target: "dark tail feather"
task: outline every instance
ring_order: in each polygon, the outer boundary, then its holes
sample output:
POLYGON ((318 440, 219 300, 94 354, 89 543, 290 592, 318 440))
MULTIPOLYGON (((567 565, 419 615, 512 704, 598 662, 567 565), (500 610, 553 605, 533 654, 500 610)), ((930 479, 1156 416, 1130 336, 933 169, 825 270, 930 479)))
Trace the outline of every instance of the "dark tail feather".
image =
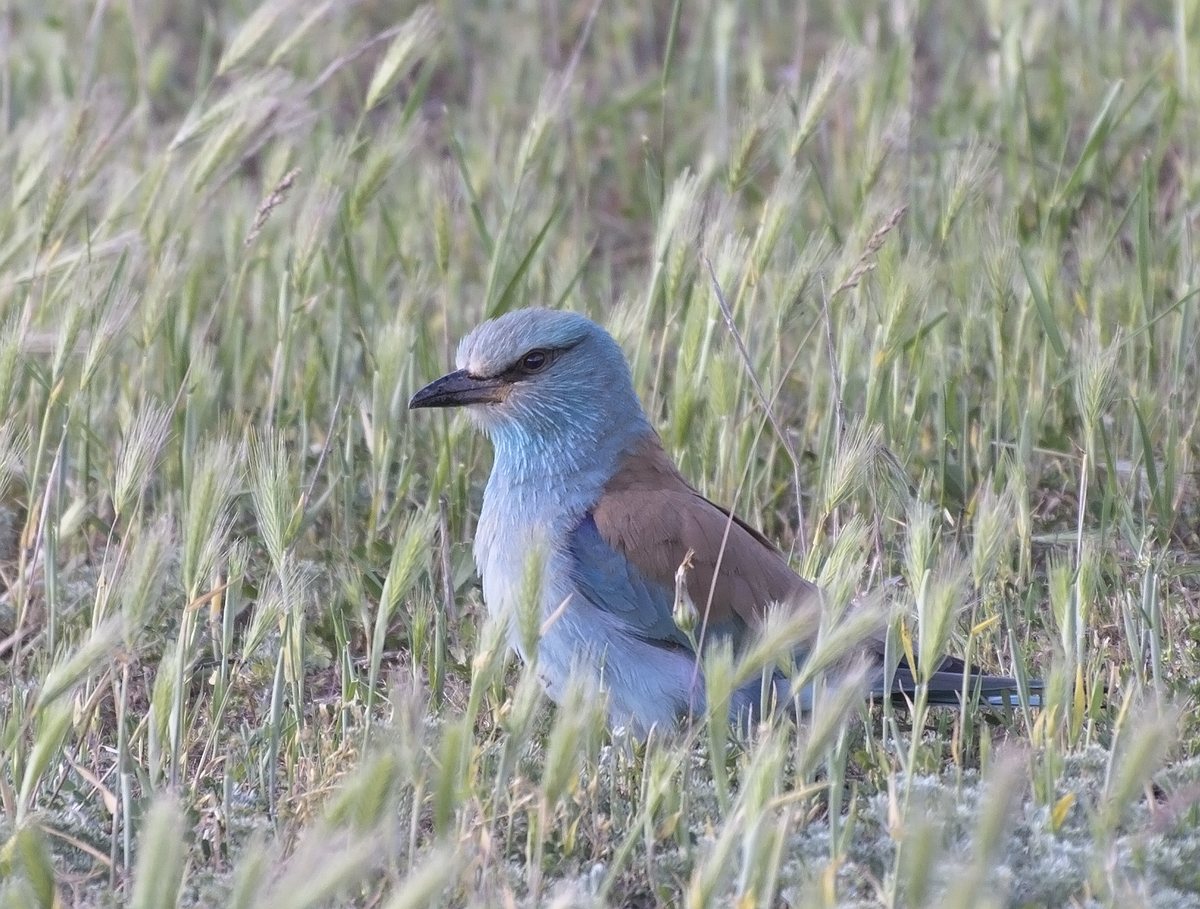
MULTIPOLYGON (((980 703, 995 707, 1021 707, 1024 703, 1031 707, 1040 707, 1043 684, 1040 680, 1027 680, 1025 684, 1027 699, 1023 702, 1020 695, 1021 685, 1015 678, 981 673, 973 667, 968 668, 962 659, 947 657, 932 675, 928 683, 927 704, 959 706, 965 691, 968 698, 978 698, 980 703), (964 685, 964 669, 968 670, 964 685)), ((892 702, 902 705, 912 700, 916 694, 918 682, 913 672, 905 662, 896 669, 891 686, 892 702)), ((874 694, 881 695, 883 690, 876 690, 874 694)))
MULTIPOLYGON (((813 683, 800 690, 793 689, 792 683, 783 672, 776 668, 766 680, 760 677, 747 682, 733 693, 730 706, 730 720, 737 729, 748 730, 763 717, 783 707, 794 717, 802 717, 813 708, 813 683)), ((1043 684, 1040 680, 1025 680, 1026 702, 1021 701, 1021 683, 1011 677, 985 674, 970 666, 965 689, 968 697, 988 706, 1001 708, 1040 707, 1043 684)), ((943 706, 959 706, 964 692, 964 660, 947 656, 928 682, 927 704, 943 706)), ((915 698, 918 684, 913 672, 905 661, 895 671, 890 688, 891 699, 898 705, 905 706, 915 698)), ((884 681, 880 678, 869 690, 872 697, 881 697, 884 692, 884 681)))

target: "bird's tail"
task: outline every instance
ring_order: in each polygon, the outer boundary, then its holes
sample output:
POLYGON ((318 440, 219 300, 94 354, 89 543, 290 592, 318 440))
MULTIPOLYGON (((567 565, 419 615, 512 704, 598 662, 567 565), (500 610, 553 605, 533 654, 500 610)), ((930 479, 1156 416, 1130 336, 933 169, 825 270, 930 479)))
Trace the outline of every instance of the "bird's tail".
MULTIPOLYGON (((957 658, 945 657, 928 681, 926 704, 940 706, 959 706, 965 693, 969 701, 977 699, 981 705, 999 708, 1040 707, 1043 684, 1040 680, 1026 680, 1022 683, 1012 677, 987 674, 957 658)), ((812 710, 816 683, 810 682, 798 690, 782 671, 776 668, 769 675, 752 680, 735 691, 730 706, 730 719, 736 725, 748 730, 761 718, 781 708, 800 718, 812 710)), ((892 677, 890 692, 893 703, 905 707, 914 701, 920 681, 906 661, 902 661, 892 677)), ((868 683, 868 695, 874 698, 882 697, 888 688, 883 677, 882 657, 878 659, 876 680, 868 683)))
MULTIPOLYGON (((957 658, 945 657, 928 680, 926 702, 931 705, 959 705, 965 693, 971 699, 978 698, 979 703, 995 707, 1040 707, 1043 684, 1040 680, 1025 680, 1023 701, 1021 683, 1013 677, 987 674, 957 658)), ((892 679, 890 691, 893 702, 904 706, 915 698, 919 683, 918 678, 906 661, 902 661, 892 679)), ((871 691, 874 696, 883 696, 883 686, 879 685, 871 691)))

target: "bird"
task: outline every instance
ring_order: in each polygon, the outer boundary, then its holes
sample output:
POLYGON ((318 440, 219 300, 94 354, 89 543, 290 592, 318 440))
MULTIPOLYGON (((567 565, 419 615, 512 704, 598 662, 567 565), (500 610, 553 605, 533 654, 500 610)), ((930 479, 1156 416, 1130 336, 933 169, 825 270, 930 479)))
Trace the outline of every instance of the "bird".
MULTIPOLYGON (((414 393, 409 408, 461 408, 490 439, 495 454, 476 528, 474 553, 487 611, 509 621, 508 642, 525 662, 533 661, 549 699, 561 704, 573 681, 581 680, 606 692, 609 726, 633 729, 640 736, 678 727, 707 710, 702 660, 704 649, 726 640, 735 652, 745 651, 773 608, 816 619, 822 602, 819 589, 792 569, 783 553, 752 525, 701 495, 682 475, 666 452, 639 399, 623 349, 603 327, 583 315, 563 310, 524 307, 480 323, 459 341, 455 369, 414 393), (533 591, 541 636, 523 634, 514 618, 533 591), (699 614, 697 626, 690 629, 678 607, 681 591, 699 614)), ((950 656, 926 680, 927 704, 957 704, 967 688, 985 703, 1016 704, 1014 678, 984 674, 950 656)), ((793 692, 784 666, 735 690, 729 700, 729 720, 744 726, 770 713, 769 699, 806 709, 812 702, 812 685, 793 692)), ((918 675, 906 662, 886 672, 883 635, 871 633, 854 650, 868 694, 905 702, 915 694, 918 675)), ((801 643, 794 656, 802 664, 809 644, 801 643)), ((849 678, 851 661, 838 664, 849 678)))

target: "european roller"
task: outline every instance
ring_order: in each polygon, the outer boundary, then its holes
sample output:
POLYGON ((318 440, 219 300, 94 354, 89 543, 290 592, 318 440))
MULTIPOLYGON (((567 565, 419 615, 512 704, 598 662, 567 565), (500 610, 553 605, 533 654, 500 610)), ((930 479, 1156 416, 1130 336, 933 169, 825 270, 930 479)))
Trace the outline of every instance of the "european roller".
MULTIPOLYGON (((457 350, 457 368, 414 394, 409 408, 462 407, 491 440, 495 453, 475 537, 475 554, 488 611, 511 617, 530 590, 530 559, 538 558, 533 588, 540 599, 541 634, 537 641, 537 671, 551 700, 561 701, 572 677, 581 674, 606 692, 610 724, 629 726, 644 735, 653 727, 666 728, 705 710, 704 677, 697 650, 725 638, 736 651, 746 647, 770 608, 817 611, 818 589, 791 569, 782 553, 752 526, 698 493, 681 475, 665 451, 638 398, 622 348, 598 325, 577 313, 525 308, 482 323, 463 338, 457 350), (680 579, 699 614, 696 628, 682 629, 676 620, 680 579)), ((965 686, 992 703, 1013 703, 1014 679, 977 673, 948 658, 929 679, 929 703, 957 703, 965 686)), ((811 703, 811 692, 791 692, 782 670, 775 670, 768 686, 756 680, 733 693, 730 719, 742 723, 764 712, 763 695, 794 702, 803 710, 811 703)), ((899 697, 914 690, 914 674, 904 663, 885 681, 882 636, 870 636, 856 648, 866 665, 868 691, 899 697)), ((525 660, 524 641, 512 622, 509 641, 525 660)))

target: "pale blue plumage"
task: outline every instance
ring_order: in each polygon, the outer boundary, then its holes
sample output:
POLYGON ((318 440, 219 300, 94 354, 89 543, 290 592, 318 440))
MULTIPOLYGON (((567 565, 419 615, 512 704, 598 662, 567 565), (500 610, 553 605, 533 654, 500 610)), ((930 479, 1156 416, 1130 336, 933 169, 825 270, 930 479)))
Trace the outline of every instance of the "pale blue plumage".
MULTIPOLYGON (((545 558, 542 616, 557 615, 539 641, 538 670, 552 699, 564 695, 570 676, 606 689, 613 723, 633 723, 643 732, 655 725, 665 726, 693 708, 696 697, 694 656, 681 649, 667 651, 640 631, 655 622, 653 597, 626 602, 620 589, 603 596, 600 586, 575 583, 587 574, 570 548, 571 536, 600 495, 622 455, 636 439, 652 431, 637 400, 621 349, 591 322, 575 314, 525 310, 481 326, 462 340, 457 358, 459 368, 482 376, 504 368, 530 347, 569 349, 581 368, 547 375, 534 394, 514 387, 503 407, 470 407, 471 416, 491 438, 496 452, 476 535, 475 550, 489 612, 511 616, 519 606, 529 558, 545 558), (589 407, 564 409, 558 402, 587 398, 589 407)), ((514 648, 523 649, 514 625, 510 635, 514 648)))
MULTIPOLYGON (((569 535, 567 547, 571 560, 571 577, 576 591, 599 610, 614 614, 624 625, 631 636, 676 653, 682 651, 692 660, 692 641, 677 626, 673 617, 676 591, 646 577, 638 568, 604 541, 589 513, 569 535)), ((735 691, 730 708, 731 716, 738 725, 764 714, 762 680, 757 678, 735 691)), ((705 632, 708 644, 722 637, 741 643, 750 632, 742 621, 734 619, 721 625, 710 625, 705 632)), ((694 664, 687 708, 693 716, 702 714, 704 708, 703 679, 700 665, 694 664)), ((770 695, 776 704, 788 703, 792 699, 783 673, 773 669, 770 678, 770 695)), ((811 705, 811 691, 800 695, 801 709, 811 705)))
POLYGON ((592 516, 588 513, 568 535, 566 547, 569 556, 570 576, 576 590, 591 604, 597 608, 611 613, 628 627, 631 633, 661 645, 687 648, 691 645, 686 635, 677 627, 673 617, 674 591, 647 579, 640 570, 622 555, 611 548, 601 537, 592 516))
MULTIPOLYGON (((772 604, 810 610, 819 598, 812 585, 795 575, 777 550, 748 525, 703 498, 682 479, 661 448, 637 398, 622 350, 603 329, 578 314, 523 309, 482 324, 462 339, 457 356, 457 370, 416 393, 411 407, 463 406, 492 440, 495 454, 475 537, 475 552, 488 610, 510 622, 510 641, 527 661, 532 660, 550 698, 561 701, 571 680, 605 690, 612 724, 630 726, 641 734, 705 712, 704 680, 690 638, 674 623, 675 575, 682 565, 690 597, 703 614, 695 636, 706 645, 725 636, 739 649, 772 604), (532 590, 537 591, 537 616, 541 629, 536 653, 527 653, 515 617, 532 590)), ((735 691, 729 711, 738 723, 762 713, 762 695, 809 709, 813 691, 790 692, 787 678, 776 669, 735 691)), ((862 652, 877 669, 869 687, 881 694, 912 690, 912 676, 905 667, 895 676, 901 686, 883 677, 881 651, 864 642, 862 652)), ((963 667, 951 661, 930 686, 931 701, 956 698, 963 667)), ((984 696, 1010 703, 1011 679, 973 675, 984 696)))
MULTIPOLYGON (((672 614, 674 589, 649 579, 600 537, 590 513, 621 460, 639 440, 654 436, 634 390, 623 353, 610 336, 589 320, 571 313, 524 310, 484 324, 462 339, 456 365, 469 375, 487 377, 501 373, 531 348, 569 351, 572 368, 545 373, 525 388, 514 382, 502 405, 485 404, 469 407, 470 416, 490 436, 496 452, 476 535, 476 555, 489 612, 510 616, 519 608, 530 557, 546 559, 542 577, 542 616, 553 616, 538 645, 537 668, 552 699, 563 696, 569 676, 604 687, 613 724, 629 724, 642 733, 704 711, 703 677, 686 635, 676 627, 672 614)), ((760 712, 761 684, 756 680, 737 693, 730 709, 740 718, 760 712)), ((739 620, 736 629, 713 627, 706 632, 709 641, 730 630, 746 631, 739 620)), ((515 649, 524 650, 514 622, 509 636, 515 649)))

